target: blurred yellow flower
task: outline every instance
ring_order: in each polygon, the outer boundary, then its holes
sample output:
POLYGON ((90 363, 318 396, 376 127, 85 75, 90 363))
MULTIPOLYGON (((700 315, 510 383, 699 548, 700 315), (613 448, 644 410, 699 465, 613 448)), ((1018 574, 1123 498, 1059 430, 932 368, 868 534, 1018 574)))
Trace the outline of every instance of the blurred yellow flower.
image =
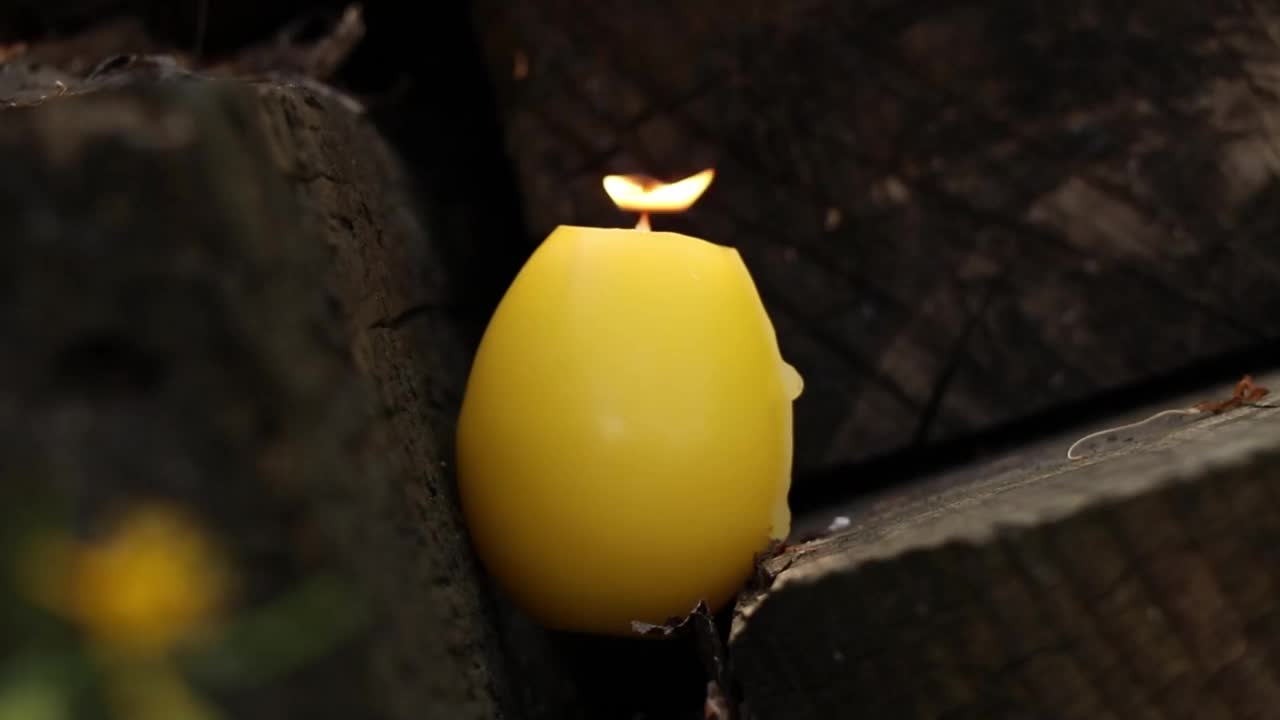
POLYGON ((115 651, 133 655, 161 655, 209 630, 220 618, 229 599, 232 584, 229 563, 206 532, 186 512, 173 504, 152 502, 135 506, 116 521, 104 536, 85 543, 63 535, 40 540, 28 557, 27 587, 39 603, 76 623, 94 640, 115 651))

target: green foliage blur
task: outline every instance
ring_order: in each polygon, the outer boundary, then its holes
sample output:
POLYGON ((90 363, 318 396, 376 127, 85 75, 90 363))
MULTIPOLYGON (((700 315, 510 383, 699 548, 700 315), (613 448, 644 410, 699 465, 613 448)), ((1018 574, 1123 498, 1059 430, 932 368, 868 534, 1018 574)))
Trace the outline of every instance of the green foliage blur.
POLYGON ((362 606, 337 576, 308 577, 278 596, 252 606, 219 602, 236 567, 219 548, 219 539, 194 521, 195 514, 171 504, 153 504, 123 518, 114 533, 90 539, 77 537, 62 499, 45 489, 29 487, 0 476, 0 720, 220 720, 231 715, 213 698, 234 696, 237 691, 258 688, 343 648, 366 624, 362 606))

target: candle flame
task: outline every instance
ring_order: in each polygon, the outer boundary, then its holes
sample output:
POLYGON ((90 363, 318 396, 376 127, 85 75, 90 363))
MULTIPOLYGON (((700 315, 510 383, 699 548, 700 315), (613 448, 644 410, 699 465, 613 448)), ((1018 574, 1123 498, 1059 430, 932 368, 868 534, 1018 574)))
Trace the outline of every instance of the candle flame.
POLYGON ((649 213, 673 213, 685 211, 699 199, 713 180, 715 171, 710 168, 672 183, 666 183, 646 175, 608 175, 603 180, 604 189, 620 210, 640 212, 636 230, 650 230, 649 213))

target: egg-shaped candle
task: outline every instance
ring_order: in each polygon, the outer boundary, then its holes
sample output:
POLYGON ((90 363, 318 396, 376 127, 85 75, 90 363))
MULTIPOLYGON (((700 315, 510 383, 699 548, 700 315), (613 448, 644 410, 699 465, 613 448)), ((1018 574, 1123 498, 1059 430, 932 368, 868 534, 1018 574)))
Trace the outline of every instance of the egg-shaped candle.
POLYGON ((619 635, 633 634, 632 621, 658 624, 688 612, 702 599, 714 610, 724 606, 751 576, 755 555, 789 533, 788 495, 792 457, 792 402, 801 393, 801 377, 782 358, 773 327, 748 270, 735 249, 678 233, 565 226, 555 229, 531 255, 496 308, 474 357, 457 426, 457 474, 464 517, 478 557, 502 589, 536 621, 558 630, 619 635))

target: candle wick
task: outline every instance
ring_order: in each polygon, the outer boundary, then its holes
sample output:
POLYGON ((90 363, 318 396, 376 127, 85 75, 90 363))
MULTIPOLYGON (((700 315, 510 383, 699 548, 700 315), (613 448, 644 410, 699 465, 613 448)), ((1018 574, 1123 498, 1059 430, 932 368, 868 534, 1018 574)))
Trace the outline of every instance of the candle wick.
POLYGON ((648 211, 642 211, 635 227, 636 230, 641 231, 650 231, 651 227, 649 215, 648 211))

